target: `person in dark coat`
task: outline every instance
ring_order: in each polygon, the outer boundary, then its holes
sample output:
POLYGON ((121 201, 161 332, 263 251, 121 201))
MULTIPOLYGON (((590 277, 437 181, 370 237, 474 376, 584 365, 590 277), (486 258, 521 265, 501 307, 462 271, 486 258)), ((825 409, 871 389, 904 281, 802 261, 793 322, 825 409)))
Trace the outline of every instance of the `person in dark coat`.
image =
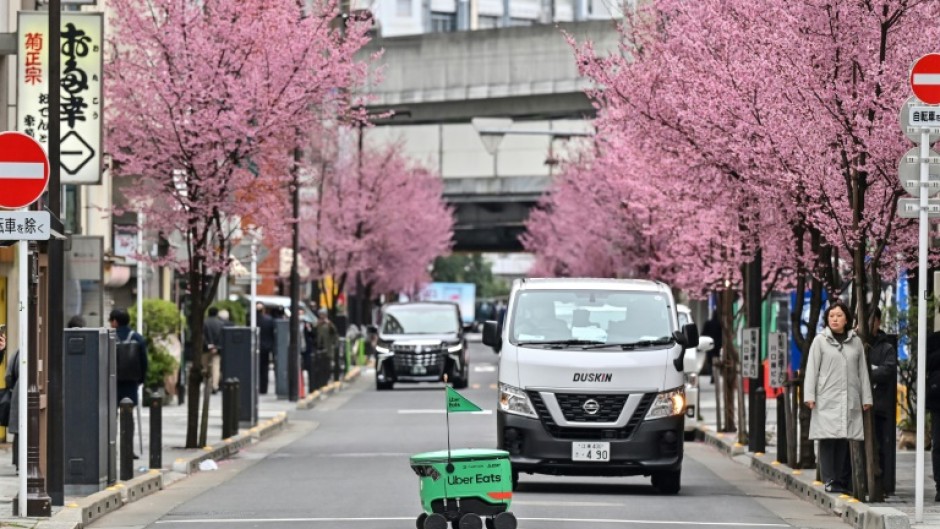
MULTIPOLYGON (((117 399, 119 403, 126 398, 132 401, 136 407, 139 403, 139 388, 145 381, 148 368, 148 358, 146 340, 140 333, 133 330, 129 327, 130 319, 128 312, 123 309, 113 309, 109 316, 109 324, 116 332, 118 343, 131 341, 138 343, 138 359, 141 363, 140 368, 141 378, 135 381, 117 380, 117 399)), ((130 434, 133 438, 134 426, 132 418, 131 423, 130 434)), ((133 458, 138 459, 140 455, 134 454, 133 458)))
MULTIPOLYGON (((895 445, 896 402, 898 357, 896 345, 896 336, 889 335, 881 330, 882 312, 875 306, 870 317, 871 345, 868 356, 870 366, 873 403, 872 411, 874 434, 879 446, 879 465, 883 478, 894 477, 886 471, 889 460, 893 468, 895 445)), ((894 493, 894 479, 884 479, 884 488, 887 493, 894 493)))
POLYGON ((940 503, 940 442, 935 441, 940 439, 940 401, 937 397, 937 392, 932 390, 940 381, 940 331, 928 335, 926 347, 927 351, 926 381, 927 391, 925 402, 925 407, 930 414, 931 422, 931 437, 934 441, 931 445, 931 458, 933 473, 936 489, 935 501, 940 503))
POLYGON ((203 328, 204 349, 208 355, 209 379, 211 386, 211 392, 214 394, 219 391, 219 384, 221 376, 221 359, 224 322, 219 316, 219 309, 215 307, 208 308, 208 317, 204 323, 203 328))
POLYGON ((301 307, 298 314, 302 332, 303 344, 301 351, 302 369, 307 372, 308 388, 308 392, 312 393, 315 389, 313 356, 316 346, 316 340, 317 332, 314 324, 307 320, 306 311, 301 307))
POLYGON ((702 376, 708 375, 712 377, 712 382, 714 382, 713 367, 721 352, 723 344, 722 339, 723 334, 718 311, 714 310, 710 319, 704 323, 701 335, 712 338, 714 345, 712 349, 708 351, 702 370, 698 375, 702 376))
POLYGON ((272 317, 270 316, 262 303, 258 303, 256 307, 257 313, 257 325, 259 329, 259 394, 266 394, 268 390, 270 368, 275 342, 275 323, 272 317))

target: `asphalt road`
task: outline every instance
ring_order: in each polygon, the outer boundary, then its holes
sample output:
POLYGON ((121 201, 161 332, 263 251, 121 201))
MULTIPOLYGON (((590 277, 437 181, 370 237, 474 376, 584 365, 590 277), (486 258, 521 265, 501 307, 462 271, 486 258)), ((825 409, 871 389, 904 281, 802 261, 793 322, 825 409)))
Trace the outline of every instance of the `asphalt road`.
MULTIPOLYGON (((105 517, 92 525, 96 528, 217 529, 250 528, 411 529, 419 512, 418 479, 407 464, 410 454, 446 448, 447 439, 442 388, 429 385, 400 385, 390 392, 376 392, 371 370, 353 388, 331 398, 319 407, 292 417, 288 431, 221 463, 218 471, 204 472, 105 517)), ((648 478, 565 478, 523 475, 511 507, 524 529, 720 527, 761 528, 790 527, 845 528, 841 522, 774 485, 758 480, 750 470, 701 443, 686 443, 681 494, 661 497, 651 488, 648 478)), ((473 373, 465 396, 489 412, 481 414, 456 414, 451 416, 452 447, 495 447, 496 355, 477 342, 471 345, 473 373)))

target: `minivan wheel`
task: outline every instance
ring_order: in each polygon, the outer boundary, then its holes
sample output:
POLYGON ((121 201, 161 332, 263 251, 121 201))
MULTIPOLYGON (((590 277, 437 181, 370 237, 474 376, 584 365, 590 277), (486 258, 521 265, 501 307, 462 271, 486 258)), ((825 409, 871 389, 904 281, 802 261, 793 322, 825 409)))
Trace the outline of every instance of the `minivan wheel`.
POLYGON ((514 470, 512 472, 512 476, 511 480, 512 484, 512 489, 513 491, 517 490, 519 484, 520 474, 518 471, 514 470))
POLYGON ((389 381, 387 382, 383 382, 376 379, 376 391, 392 390, 394 386, 394 382, 389 381))
POLYGON ((652 474, 652 484, 661 494, 677 494, 681 488, 681 468, 680 470, 660 472, 652 474))
POLYGON ((453 377, 453 387, 456 389, 464 389, 468 387, 469 383, 469 366, 465 365, 463 371, 462 376, 455 373, 453 377))

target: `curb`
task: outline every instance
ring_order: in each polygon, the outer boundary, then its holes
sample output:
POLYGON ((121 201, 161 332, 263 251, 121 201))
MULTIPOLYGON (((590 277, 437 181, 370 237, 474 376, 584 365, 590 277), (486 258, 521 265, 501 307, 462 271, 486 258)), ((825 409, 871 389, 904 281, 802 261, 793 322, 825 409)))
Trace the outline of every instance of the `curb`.
POLYGON ((795 470, 774 460, 773 455, 749 453, 744 446, 724 440, 721 435, 700 426, 698 430, 700 439, 706 444, 715 447, 731 458, 742 456, 750 460, 749 465, 753 471, 763 478, 781 485, 802 499, 810 502, 830 513, 839 517, 846 523, 858 529, 910 529, 911 525, 908 516, 899 510, 888 507, 873 507, 847 495, 837 495, 824 492, 822 483, 814 481, 815 472, 810 472, 804 475, 800 470, 795 470))
POLYGON ((361 374, 361 366, 353 366, 341 381, 334 381, 320 389, 316 390, 299 401, 297 405, 297 410, 307 410, 314 407, 316 403, 337 392, 343 389, 344 386, 357 379, 361 374))

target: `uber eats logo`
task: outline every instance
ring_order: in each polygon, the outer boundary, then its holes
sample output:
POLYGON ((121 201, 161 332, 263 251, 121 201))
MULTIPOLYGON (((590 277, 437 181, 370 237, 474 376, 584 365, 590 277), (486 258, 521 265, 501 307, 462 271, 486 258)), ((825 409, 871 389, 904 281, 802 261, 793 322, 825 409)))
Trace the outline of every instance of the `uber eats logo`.
POLYGON ((456 475, 450 475, 448 478, 448 485, 470 485, 474 484, 497 483, 501 482, 501 476, 497 474, 477 474, 474 476, 470 476, 464 477, 456 475))

